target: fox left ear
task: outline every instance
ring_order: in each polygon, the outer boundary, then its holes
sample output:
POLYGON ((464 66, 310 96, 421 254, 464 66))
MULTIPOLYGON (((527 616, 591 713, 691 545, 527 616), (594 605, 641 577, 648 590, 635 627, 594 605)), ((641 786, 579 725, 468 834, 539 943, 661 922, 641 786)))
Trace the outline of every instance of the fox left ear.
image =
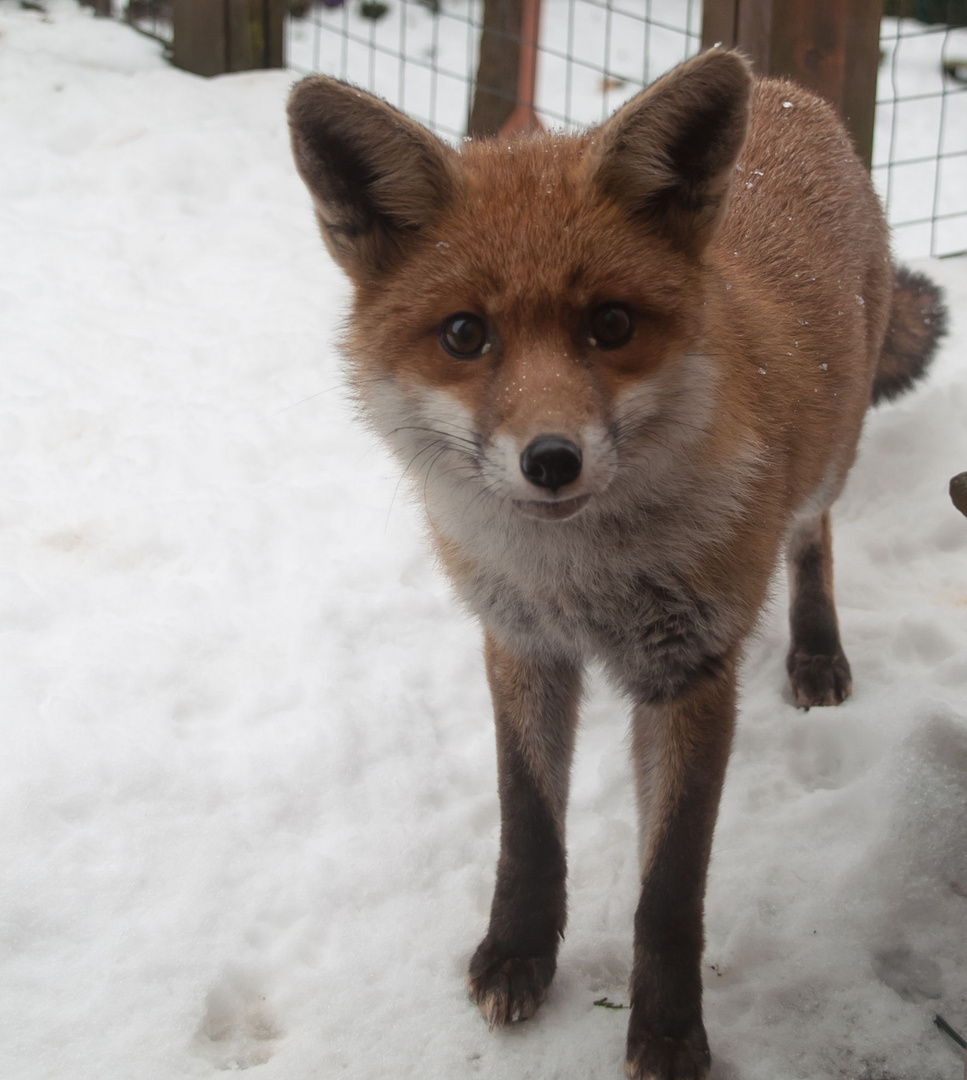
POLYGON ((295 86, 289 98, 288 113, 293 154, 298 172, 311 193, 324 241, 335 259, 356 283, 385 273, 396 264, 419 233, 450 201, 454 186, 453 151, 423 127, 377 97, 322 75, 306 78, 295 86))
POLYGON ((682 250, 698 255, 714 236, 727 211, 734 167, 747 137, 752 85, 751 65, 737 52, 714 48, 681 64, 624 105, 594 134, 597 182, 619 203, 627 204, 633 215, 657 227, 682 250))

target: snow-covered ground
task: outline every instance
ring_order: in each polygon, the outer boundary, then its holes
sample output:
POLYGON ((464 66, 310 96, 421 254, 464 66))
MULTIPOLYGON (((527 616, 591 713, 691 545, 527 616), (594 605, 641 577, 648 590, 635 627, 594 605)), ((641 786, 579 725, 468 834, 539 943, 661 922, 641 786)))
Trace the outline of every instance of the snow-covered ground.
MULTIPOLYGON (((580 736, 570 818, 570 924, 551 998, 534 1021, 492 1035, 464 994, 464 966, 486 924, 498 830, 489 706, 474 626, 458 612, 426 554, 395 467, 351 419, 332 342, 347 290, 315 235, 307 198, 290 164, 282 109, 292 75, 268 71, 206 81, 168 68, 151 41, 57 0, 48 19, 0 0, 0 753, 0 1079, 5 1080, 183 1080, 246 1067, 267 1078, 595 1080, 620 1077, 626 1014, 594 1007, 595 998, 626 999, 637 860, 624 705, 595 684, 580 736)), ((967 522, 947 500, 948 477, 967 468, 967 262, 920 264, 947 287, 953 328, 929 380, 914 394, 870 416, 861 456, 837 514, 836 545, 840 617, 856 694, 840 709, 798 712, 784 699, 784 582, 748 654, 738 735, 716 840, 708 898, 707 1017, 717 1080, 959 1080, 964 1055, 932 1025, 934 1012, 967 1029, 967 522)))

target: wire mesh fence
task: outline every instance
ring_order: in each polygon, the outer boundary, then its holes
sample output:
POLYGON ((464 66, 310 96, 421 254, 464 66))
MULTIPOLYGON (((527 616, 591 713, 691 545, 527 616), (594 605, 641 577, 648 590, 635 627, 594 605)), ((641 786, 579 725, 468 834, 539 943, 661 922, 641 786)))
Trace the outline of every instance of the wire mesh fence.
MULTIPOLYGON (((945 255, 967 251, 967 30, 953 25, 962 19, 963 0, 927 5, 924 0, 902 0, 893 17, 883 18, 874 143, 873 177, 887 208, 897 250, 902 256, 945 255), (916 16, 942 20, 924 24, 916 16)), ((304 18, 290 20, 288 63, 299 72, 322 71, 353 81, 387 98, 446 138, 459 139, 467 130, 483 16, 481 0, 391 0, 377 20, 362 13, 367 5, 311 6, 304 18)), ((536 97, 536 112, 547 126, 575 127, 597 122, 662 71, 700 49, 702 6, 699 0, 543 0, 536 97)))
POLYGON ((901 253, 943 255, 967 252, 967 28, 967 4, 961 0, 944 4, 905 0, 881 24, 881 51, 883 56, 877 86, 876 123, 874 134, 873 178, 883 198, 893 232, 895 246, 901 253), (922 22, 913 15, 941 21, 922 22))
MULTIPOLYGON (((873 178, 886 206, 898 255, 907 256, 965 254, 967 245, 967 0, 887 0, 888 15, 882 21, 873 154, 873 178)), ((375 92, 452 142, 465 137, 475 89, 484 19, 483 0, 293 0, 286 30, 286 64, 298 73, 326 72, 375 92)), ((596 123, 663 71, 701 49, 702 0, 542 0, 535 95, 535 109, 543 126, 573 128, 596 123)), ((124 7, 129 21, 144 32, 170 42, 170 0, 133 0, 124 7)))
POLYGON ((393 0, 379 19, 362 16, 357 5, 344 3, 336 7, 313 6, 304 19, 290 19, 287 46, 287 64, 300 73, 322 72, 344 78, 380 95, 445 138, 457 139, 465 135, 482 15, 482 3, 472 0, 445 0, 436 9, 417 0, 393 0))
MULTIPOLYGON (((483 2, 476 0, 391 0, 377 19, 365 16, 363 9, 375 12, 373 6, 343 3, 334 8, 314 4, 302 19, 290 19, 287 61, 296 71, 331 73, 379 94, 444 137, 459 139, 465 135, 473 96, 479 44, 483 26, 483 2)), ((546 127, 577 127, 597 122, 666 68, 700 50, 702 3, 694 0, 543 0, 537 74, 537 112, 546 127)))

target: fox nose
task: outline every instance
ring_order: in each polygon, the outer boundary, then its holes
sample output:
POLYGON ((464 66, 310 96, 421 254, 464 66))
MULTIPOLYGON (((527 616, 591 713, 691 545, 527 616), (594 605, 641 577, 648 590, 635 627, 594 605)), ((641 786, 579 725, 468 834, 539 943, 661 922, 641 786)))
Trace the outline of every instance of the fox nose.
POLYGON ((526 479, 536 486, 556 492, 560 488, 575 481, 580 474, 582 466, 582 454, 580 448, 569 439, 558 435, 543 435, 535 438, 529 443, 520 456, 520 468, 526 479))

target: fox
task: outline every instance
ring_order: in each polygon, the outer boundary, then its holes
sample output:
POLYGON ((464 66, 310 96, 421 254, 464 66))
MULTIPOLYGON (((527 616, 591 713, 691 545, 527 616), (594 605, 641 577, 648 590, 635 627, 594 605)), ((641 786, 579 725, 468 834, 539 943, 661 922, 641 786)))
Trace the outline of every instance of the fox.
POLYGON ((635 914, 625 1072, 630 1080, 707 1079, 711 1060, 702 1007, 703 908, 712 838, 736 720, 737 678, 744 644, 756 627, 782 554, 788 565, 790 644, 786 661, 791 702, 804 709, 841 704, 853 685, 834 605, 830 507, 845 485, 869 405, 899 395, 924 374, 946 327, 942 293, 928 278, 894 266, 885 215, 834 107, 789 81, 756 77, 743 54, 717 46, 681 63, 589 130, 467 140, 456 149, 376 96, 322 74, 297 82, 287 103, 292 150, 325 245, 354 287, 342 348, 358 409, 411 478, 436 555, 459 600, 479 619, 496 731, 500 841, 489 927, 468 964, 468 995, 492 1030, 531 1018, 548 995, 566 922, 565 814, 584 670, 596 662, 628 700, 639 832, 640 893, 635 914))

